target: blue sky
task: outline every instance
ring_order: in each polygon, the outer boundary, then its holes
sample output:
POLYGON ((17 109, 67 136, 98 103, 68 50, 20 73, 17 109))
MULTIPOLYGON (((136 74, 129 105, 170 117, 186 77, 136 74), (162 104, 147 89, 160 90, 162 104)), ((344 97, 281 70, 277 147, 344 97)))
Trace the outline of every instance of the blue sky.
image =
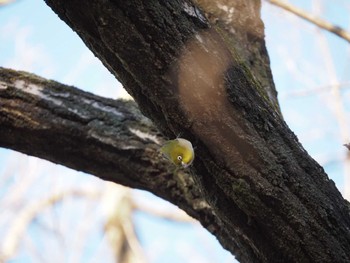
MULTIPOLYGON (((84 45, 78 36, 49 9, 43 1, 29 0, 19 2, 0 9, 0 66, 27 71, 71 85, 100 95, 114 98, 127 96, 121 86, 102 64, 84 45)), ((86 238, 86 246, 80 256, 72 252, 75 248, 73 239, 65 237, 65 246, 53 234, 46 230, 59 226, 63 233, 69 233, 69 227, 77 230, 71 233, 77 235, 82 225, 71 219, 83 220, 83 210, 82 206, 87 205, 78 200, 71 200, 57 205, 33 221, 25 236, 24 241, 19 250, 19 254, 10 262, 28 262, 30 258, 37 262, 32 252, 28 253, 28 243, 34 243, 31 248, 51 252, 40 257, 46 262, 54 252, 56 262, 76 262, 78 256, 81 262, 100 262, 101 258, 105 262, 112 260, 110 252, 102 247, 109 247, 101 233, 102 217, 98 211, 89 219, 91 228, 86 238)), ((224 262, 232 257, 229 252, 223 250, 214 237, 198 225, 182 223, 176 223, 138 212, 134 216, 138 234, 150 262, 158 263, 167 262, 171 263, 186 262, 186 258, 193 260, 188 262, 209 262, 210 259, 224 262)), ((50 189, 51 193, 73 188, 77 185, 81 188, 103 188, 104 184, 98 179, 75 172, 58 165, 21 155, 21 159, 33 164, 22 163, 25 169, 29 166, 34 174, 40 175, 40 183, 24 194, 30 199, 43 198, 49 194, 43 193, 44 189, 50 189)), ((156 206, 169 208, 170 204, 142 191, 137 191, 138 198, 147 198, 156 206)), ((18 158, 17 154, 1 148, 0 153, 3 162, 18 158)), ((2 192, 3 196, 9 193, 14 186, 15 181, 10 179, 5 181, 8 188, 3 184, 2 192)), ((2 226, 0 221, 0 233, 6 234, 6 221, 2 226)), ((24 175, 13 172, 19 181, 24 177, 28 178, 28 174, 24 175)))
MULTIPOLYGON (((276 7, 266 4, 263 14, 266 28, 266 39, 276 86, 279 93, 279 99, 284 116, 291 129, 296 133, 299 139, 312 157, 321 163, 329 175, 336 183, 339 189, 343 190, 344 182, 344 169, 342 161, 345 157, 346 149, 341 145, 347 141, 342 138, 335 110, 340 101, 336 102, 329 86, 318 93, 310 92, 303 96, 295 94, 336 83, 348 83, 340 90, 341 102, 345 108, 346 128, 349 129, 349 94, 348 90, 350 79, 349 69, 350 65, 348 42, 328 32, 318 29, 313 25, 300 19, 293 15, 282 12, 276 7)), ((329 21, 345 28, 349 29, 349 3, 345 1, 307 1, 299 0, 290 2, 304 10, 312 12, 329 21)))
POLYGON ((67 84, 73 85, 85 90, 107 96, 117 97, 125 93, 120 88, 121 86, 102 64, 85 46, 82 41, 66 24, 61 21, 43 1, 33 0, 23 0, 1 8, 0 10, 1 14, 0 48, 1 52, 0 59, 2 66, 29 71, 48 78, 52 78, 67 84), (111 96, 110 90, 114 90, 111 96))
MULTIPOLYGON (((345 150, 334 112, 333 96, 327 88, 319 94, 311 93, 302 97, 294 93, 332 84, 335 76, 340 83, 350 82, 349 43, 329 33, 320 32, 312 25, 265 3, 263 13, 266 29, 266 39, 271 61, 271 65, 284 117, 291 128, 297 135, 309 153, 324 166, 328 174, 342 191, 344 183, 343 165, 342 161, 345 157, 345 150)), ((43 1, 33 0, 22 0, 8 6, 0 8, 0 66, 27 71, 104 96, 115 98, 128 96, 121 86, 102 64, 84 45, 77 35, 57 17, 43 1)), ((222 250, 215 239, 198 225, 170 222, 139 212, 134 215, 139 237, 146 250, 147 257, 152 263, 173 262, 228 262, 232 259, 228 252, 222 250), (193 257, 192 261, 187 261, 190 251, 193 257)), ((69 228, 83 230, 91 225, 84 251, 93 251, 93 248, 100 249, 96 254, 102 256, 108 261, 111 257, 106 249, 105 241, 101 235, 102 216, 96 203, 85 203, 80 200, 70 200, 47 211, 30 225, 18 255, 12 262, 26 262, 33 257, 33 253, 28 253, 28 244, 46 251, 56 251, 58 263, 62 259, 71 263, 75 256, 70 253, 69 244, 75 244, 68 237, 65 246, 42 230, 43 226, 60 225, 64 233, 69 232, 69 228), (83 220, 86 207, 96 212, 82 225, 79 220, 83 220), (73 214, 76 221, 68 217, 73 214)), ((50 163, 2 149, 0 153, 1 162, 0 171, 0 195, 2 199, 12 191, 16 182, 23 181, 29 186, 19 204, 19 208, 25 208, 27 202, 47 196, 44 189, 59 191, 79 186, 84 189, 105 188, 104 183, 97 179, 50 163), (19 157, 22 169, 6 169, 19 157), (4 174, 12 175, 5 178, 4 174)), ((323 6, 321 16, 339 25, 349 29, 349 5, 347 1, 325 1, 319 1, 323 6)), ((345 107, 346 125, 349 126, 349 84, 341 92, 341 100, 345 107)), ((298 0, 291 2, 306 10, 316 12, 315 1, 298 0)), ((155 205, 162 207, 167 203, 138 190, 136 195, 150 200, 155 205)), ((11 218, 11 212, 16 212, 9 209, 9 213, 0 220, 0 235, 5 233, 11 218)), ((87 252, 80 256, 81 262, 97 262, 87 252)), ((8 209, 0 203, 0 210, 8 209)))

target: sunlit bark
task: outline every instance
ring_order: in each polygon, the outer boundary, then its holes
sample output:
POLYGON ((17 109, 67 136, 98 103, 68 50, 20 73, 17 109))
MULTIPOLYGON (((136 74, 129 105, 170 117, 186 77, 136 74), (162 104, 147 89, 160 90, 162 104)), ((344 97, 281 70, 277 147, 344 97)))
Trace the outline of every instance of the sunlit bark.
MULTIPOLYGON (((271 75, 257 72, 246 54, 257 52, 267 57, 263 36, 263 27, 241 26, 239 21, 232 21, 236 26, 232 32, 216 20, 209 22, 199 8, 188 1, 55 1, 46 0, 48 4, 72 29, 76 31, 86 44, 114 75, 120 80, 135 99, 143 113, 150 118, 163 134, 173 137, 179 134, 190 140, 196 148, 196 159, 193 165, 191 176, 185 177, 189 181, 194 180, 193 185, 180 184, 181 194, 172 195, 167 192, 171 186, 154 183, 135 174, 129 174, 120 182, 131 186, 151 190, 173 201, 203 223, 209 230, 217 236, 222 246, 234 253, 241 262, 349 262, 350 240, 350 225, 349 208, 332 181, 328 179, 322 168, 307 154, 281 117, 271 86, 267 87, 261 76, 269 76, 269 83, 273 83, 271 75), (192 193, 192 186, 202 194, 213 214, 200 214, 186 198, 186 194, 192 193), (260 48, 246 49, 251 45, 260 48), (208 215, 213 216, 204 223, 208 215)), ((154 181, 164 183, 161 163, 154 162, 156 150, 140 145, 139 158, 125 158, 131 153, 112 151, 114 136, 122 136, 122 132, 110 128, 108 124, 117 114, 94 115, 93 119, 85 121, 85 116, 71 114, 70 104, 62 114, 54 110, 48 112, 58 114, 47 126, 52 129, 46 134, 57 132, 65 134, 68 141, 61 140, 63 148, 59 148, 56 142, 38 151, 27 149, 27 153, 62 162, 71 167, 80 163, 86 168, 90 164, 94 170, 85 170, 107 180, 113 180, 112 172, 103 166, 109 162, 103 156, 95 158, 89 156, 96 150, 93 142, 103 147, 109 157, 115 156, 117 161, 111 166, 116 170, 149 163, 150 173, 154 181), (80 143, 80 151, 75 151, 69 143, 80 143), (108 126, 100 131, 96 130, 101 121, 108 126), (80 130, 67 124, 81 124, 80 130), (59 120, 62 116, 68 116, 67 122, 59 120), (58 152, 56 157, 53 150, 58 152)), ((9 112, 0 112, 2 122, 1 137, 5 136, 10 142, 1 144, 18 150, 27 142, 20 134, 10 134, 13 124, 27 123, 45 133, 45 124, 39 125, 19 107, 12 110, 12 101, 3 99, 8 105, 9 112)), ((259 15, 260 1, 235 1, 236 11, 253 25, 262 25, 259 15)), ((268 59, 263 65, 265 73, 269 71, 268 59)), ((57 94, 51 94, 53 99, 62 98, 57 94)), ((30 140, 32 144, 40 145, 40 141, 30 140)), ((106 103, 112 108, 113 101, 106 103)), ((5 87, 3 94, 9 94, 5 87)), ((53 109, 57 106, 52 102, 53 109)))

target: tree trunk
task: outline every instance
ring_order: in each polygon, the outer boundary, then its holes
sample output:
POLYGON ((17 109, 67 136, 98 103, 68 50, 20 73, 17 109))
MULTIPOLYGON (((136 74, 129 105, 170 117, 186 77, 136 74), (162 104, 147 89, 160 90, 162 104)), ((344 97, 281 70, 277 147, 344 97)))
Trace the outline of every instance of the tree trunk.
MULTIPOLYGON (((217 236, 222 245, 243 262, 350 262, 350 220, 349 209, 346 202, 324 171, 306 152, 284 122, 279 111, 263 38, 263 28, 259 16, 260 1, 233 0, 234 14, 229 24, 214 20, 208 21, 198 6, 186 0, 168 1, 151 0, 147 1, 104 1, 100 0, 82 1, 73 0, 69 1, 45 0, 52 8, 82 39, 120 81, 135 99, 143 113, 150 118, 165 135, 172 137, 179 135, 192 141, 196 149, 196 157, 190 177, 182 177, 189 181, 194 180, 193 186, 209 204, 207 213, 198 213, 188 200, 176 202, 176 198, 183 200, 192 189, 188 184, 178 195, 169 197, 163 190, 153 189, 158 195, 167 197, 198 219, 213 233, 217 236)), ((91 124, 99 125, 102 117, 105 122, 114 121, 118 114, 97 116, 91 119, 83 114, 76 119, 71 117, 71 106, 67 105, 68 112, 50 111, 53 115, 47 125, 39 123, 23 112, 28 110, 7 97, 8 88, 3 88, 4 96, 2 100, 9 103, 8 108, 1 112, 1 138, 6 137, 10 144, 2 141, 2 145, 23 151, 25 144, 41 145, 40 149, 26 147, 28 153, 88 171, 108 180, 113 180, 112 173, 119 169, 128 169, 139 161, 146 166, 141 156, 138 160, 120 158, 107 172, 103 166, 108 161, 102 156, 90 157, 96 149, 90 143, 95 140, 110 157, 116 155, 127 156, 127 152, 114 152, 112 148, 114 137, 123 135, 122 131, 114 128, 98 131, 91 124), (12 127, 27 122, 37 130, 30 142, 18 131, 12 127), (57 134, 59 140, 43 146, 39 139, 43 132, 57 134), (67 116, 66 121, 58 117, 67 116)), ((143 180, 136 174, 131 174, 120 183, 148 190, 153 182, 143 180)), ((146 158, 154 181, 159 181, 163 174, 153 168, 154 152, 148 153, 145 146, 146 158)), ((197 1, 209 16, 215 14, 205 1, 197 1)), ((41 106, 40 101, 29 106, 35 111, 41 106)), ((89 98, 85 104, 95 107, 89 98)), ((58 103, 51 99, 55 109, 58 103)), ((45 98, 45 93, 41 92, 40 97, 45 98)), ((65 96, 57 94, 50 98, 65 96)), ((174 175, 173 180, 181 181, 174 175)))

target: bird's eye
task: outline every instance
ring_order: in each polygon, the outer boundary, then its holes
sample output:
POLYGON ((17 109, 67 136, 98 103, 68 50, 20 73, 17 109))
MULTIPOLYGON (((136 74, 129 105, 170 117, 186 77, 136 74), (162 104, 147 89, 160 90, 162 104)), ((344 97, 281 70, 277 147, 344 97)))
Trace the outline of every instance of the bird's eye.
POLYGON ((177 160, 180 161, 182 161, 182 156, 177 156, 177 160))

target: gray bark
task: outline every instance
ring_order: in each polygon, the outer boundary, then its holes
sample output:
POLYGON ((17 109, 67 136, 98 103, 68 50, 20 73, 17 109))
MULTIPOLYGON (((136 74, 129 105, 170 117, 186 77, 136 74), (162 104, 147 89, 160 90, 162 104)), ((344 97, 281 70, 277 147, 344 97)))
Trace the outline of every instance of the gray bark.
POLYGON ((176 205, 201 222, 208 230, 214 234, 221 232, 220 236, 226 236, 211 208, 203 198, 198 187, 189 174, 183 171, 177 171, 160 155, 159 148, 164 140, 150 120, 142 115, 133 101, 115 100, 105 98, 28 73, 5 69, 0 67, 0 146, 54 162, 76 170, 94 175, 102 179, 134 188, 146 190, 176 205))
MULTIPOLYGON (((306 152, 280 116, 269 69, 259 12, 260 1, 237 0, 238 18, 250 18, 233 20, 234 31, 230 31, 219 22, 215 24, 209 22, 195 5, 186 0, 170 1, 104 1, 100 0, 84 1, 47 1, 51 8, 81 37, 86 44, 121 82, 135 99, 143 113, 148 116, 163 134, 173 137, 179 134, 192 141, 196 149, 196 159, 189 177, 212 209, 211 218, 215 224, 206 227, 217 236, 222 245, 233 253, 243 262, 350 262, 350 218, 347 203, 323 170, 306 152), (259 61, 257 68, 249 62, 249 56, 259 61), (245 21, 258 26, 253 27, 243 26, 245 21)), ((92 152, 90 141, 81 139, 83 132, 67 126, 59 131, 59 137, 64 131, 83 147, 78 151, 66 141, 60 141, 67 145, 57 150, 57 142, 42 147, 49 151, 58 150, 56 162, 67 161, 68 166, 82 154, 82 164, 94 163, 96 175, 109 180, 112 172, 121 168, 128 169, 144 159, 122 158, 108 174, 103 166, 107 162, 101 157, 89 159, 92 152)), ((145 189, 152 182, 145 180, 140 183, 135 174, 121 183, 145 189)), ((113 141, 113 137, 123 132, 108 129, 101 131, 103 138, 108 137, 113 141)), ((16 122, 14 116, 0 134, 10 136, 11 124, 16 122)), ((152 178, 156 181, 163 177, 156 168, 152 178)), ((9 139, 11 144, 5 146, 14 148, 22 143, 9 139)), ((200 220, 209 215, 197 213, 195 217, 200 220)), ((30 155, 40 154, 43 159, 47 153, 33 151, 30 155)), ((33 139, 24 143, 41 143, 33 139)), ((176 203, 176 198, 183 198, 181 192, 172 202, 176 203)), ((116 116, 106 116, 107 122, 116 116)), ((193 190, 187 184, 184 191, 193 190)), ((110 150, 109 155, 120 154, 110 150)), ((84 127, 89 132, 88 122, 84 127)), ((8 119, 3 112, 3 120, 8 119)), ((13 138, 21 136, 18 132, 13 138)))

